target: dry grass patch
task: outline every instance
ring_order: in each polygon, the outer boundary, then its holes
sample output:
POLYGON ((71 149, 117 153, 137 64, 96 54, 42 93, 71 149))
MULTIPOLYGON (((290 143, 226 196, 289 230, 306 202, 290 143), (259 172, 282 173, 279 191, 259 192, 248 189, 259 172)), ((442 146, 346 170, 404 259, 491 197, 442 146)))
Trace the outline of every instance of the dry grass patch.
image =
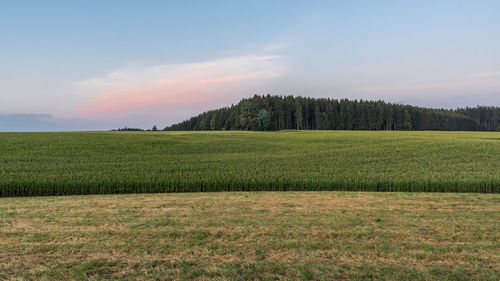
POLYGON ((500 275, 500 196, 495 194, 362 193, 350 192, 256 192, 252 193, 215 193, 85 196, 30 198, 0 198, 0 279, 52 280, 57 279, 97 280, 102 279, 159 280, 200 279, 236 280, 261 279, 422 279, 476 279, 497 280, 500 275))

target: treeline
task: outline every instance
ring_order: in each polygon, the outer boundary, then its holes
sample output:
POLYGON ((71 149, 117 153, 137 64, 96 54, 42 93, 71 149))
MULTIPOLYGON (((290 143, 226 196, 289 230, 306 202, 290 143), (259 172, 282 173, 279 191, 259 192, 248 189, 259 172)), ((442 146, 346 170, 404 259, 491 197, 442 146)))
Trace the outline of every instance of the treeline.
POLYGON ((236 105, 208 111, 184 121, 165 128, 165 130, 257 130, 310 129, 329 130, 446 130, 455 131, 500 130, 500 108, 494 107, 480 107, 451 110, 424 108, 406 105, 387 103, 383 101, 374 101, 339 99, 284 96, 262 96, 256 95, 251 98, 242 100, 236 105))
POLYGON ((111 131, 144 131, 143 129, 139 128, 133 128, 125 127, 123 128, 114 129, 111 131))
POLYGON ((478 106, 471 108, 469 107, 457 109, 456 112, 470 117, 474 120, 480 125, 480 129, 483 130, 496 131, 500 131, 500 107, 488 106, 478 106))
POLYGON ((153 129, 149 129, 145 130, 140 128, 131 128, 127 127, 115 129, 111 130, 113 131, 158 131, 158 130, 156 126, 155 124, 152 128, 153 129))

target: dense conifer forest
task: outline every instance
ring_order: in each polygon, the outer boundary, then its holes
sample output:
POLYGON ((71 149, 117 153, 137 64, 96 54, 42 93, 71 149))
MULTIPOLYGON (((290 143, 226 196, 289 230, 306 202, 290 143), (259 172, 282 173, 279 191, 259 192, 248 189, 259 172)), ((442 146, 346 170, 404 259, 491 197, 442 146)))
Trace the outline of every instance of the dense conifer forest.
POLYGON ((500 130, 500 108, 479 106, 471 108, 460 108, 455 110, 423 108, 414 106, 389 103, 382 101, 373 101, 323 98, 317 98, 286 96, 256 95, 251 98, 241 100, 238 104, 214 110, 208 111, 184 121, 165 128, 165 130, 179 131, 204 130, 255 130, 262 131, 269 130, 300 129, 309 130, 313 129, 324 130, 436 130, 459 131, 491 131, 500 130))

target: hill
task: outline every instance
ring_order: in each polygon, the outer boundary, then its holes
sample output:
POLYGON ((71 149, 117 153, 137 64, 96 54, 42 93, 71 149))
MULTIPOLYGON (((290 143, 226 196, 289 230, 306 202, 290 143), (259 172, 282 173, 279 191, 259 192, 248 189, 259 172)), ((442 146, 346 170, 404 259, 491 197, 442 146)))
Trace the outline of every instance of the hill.
POLYGON ((272 132, 232 131, 220 132, 98 132, 52 133, 0 133, 0 196, 27 196, 83 194, 184 192, 277 190, 275 191, 310 190, 392 191, 484 192, 499 193, 500 187, 500 157, 500 133, 480 132, 340 131, 294 131, 272 132))
POLYGON ((315 98, 287 96, 256 96, 242 100, 236 105, 208 111, 184 121, 165 128, 170 131, 223 130, 254 130, 259 131, 292 129, 347 130, 433 130, 456 131, 469 131, 500 130, 500 108, 479 106, 472 108, 464 108, 453 110, 424 108, 414 106, 389 103, 382 101, 373 101, 321 98, 315 98))

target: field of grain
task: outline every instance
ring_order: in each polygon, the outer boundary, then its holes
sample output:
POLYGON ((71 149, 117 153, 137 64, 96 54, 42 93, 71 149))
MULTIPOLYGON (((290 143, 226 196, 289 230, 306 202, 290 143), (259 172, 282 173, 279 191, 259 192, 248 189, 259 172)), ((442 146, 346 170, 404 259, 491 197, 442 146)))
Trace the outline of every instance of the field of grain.
POLYGON ((184 280, 188 279, 249 280, 330 280, 334 279, 367 280, 371 279, 394 280, 498 280, 500 275, 500 198, 497 194, 327 192, 228 192, 224 193, 192 193, 4 198, 0 198, 0 280, 93 280, 112 279, 135 280, 184 280))
POLYGON ((486 132, 388 132, 348 131, 283 131, 279 132, 96 132, 54 133, 0 133, 0 196, 15 196, 124 193, 186 192, 199 191, 308 190, 402 191, 481 192, 496 193, 500 191, 500 133, 486 132))

